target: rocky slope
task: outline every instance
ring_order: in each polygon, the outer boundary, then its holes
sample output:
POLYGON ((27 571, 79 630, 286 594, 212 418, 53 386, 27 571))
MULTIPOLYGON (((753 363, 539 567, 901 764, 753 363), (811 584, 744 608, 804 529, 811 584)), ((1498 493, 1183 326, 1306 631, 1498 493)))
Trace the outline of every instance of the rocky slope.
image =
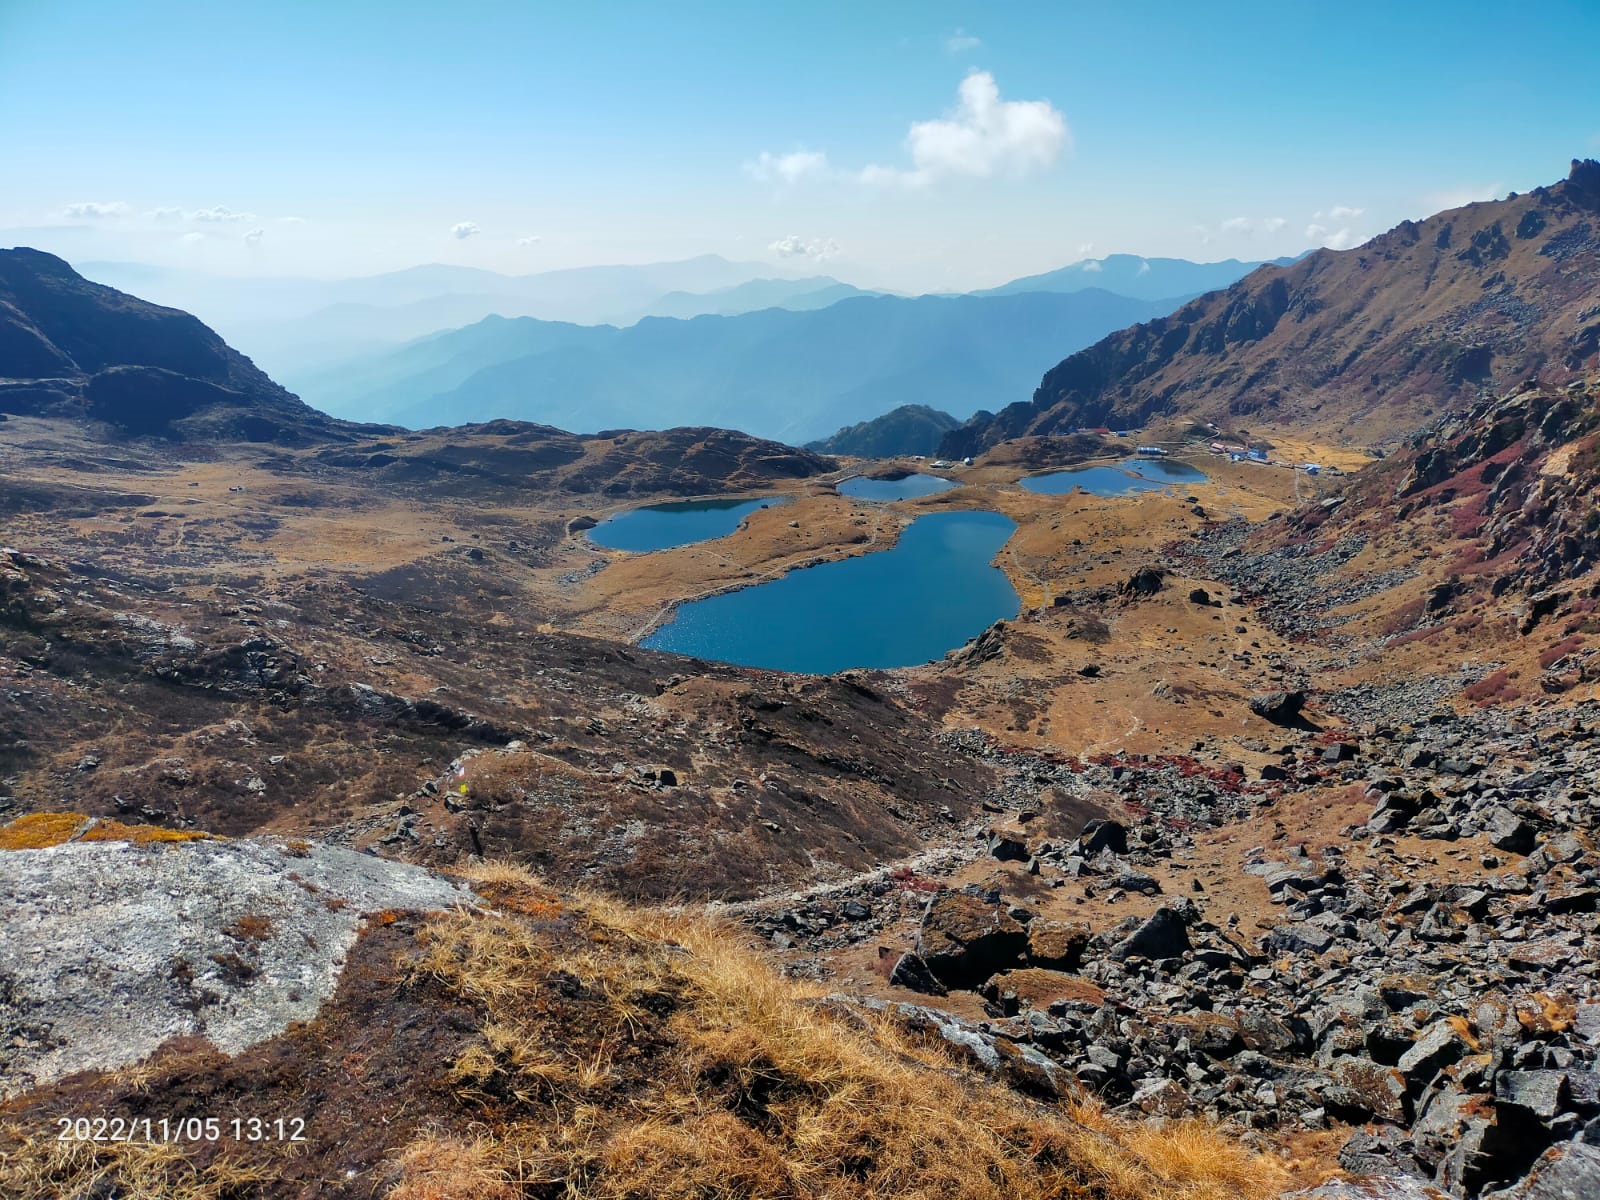
POLYGON ((981 999, 986 1035, 1042 1054, 1078 1085, 1152 1116, 1201 1113, 1284 1134, 1334 1131, 1341 1165, 1353 1174, 1429 1181, 1451 1196, 1477 1196, 1519 1182, 1552 1147, 1581 1154, 1600 1137, 1600 961, 1588 936, 1600 896, 1592 781, 1600 771, 1600 705, 1535 713, 1435 711, 1407 726, 1350 725, 1330 736, 1287 734, 1282 759, 1256 781, 1124 758, 1072 763, 1066 779, 1123 795, 1130 822, 1092 821, 1075 840, 1022 829, 990 835, 978 851, 1000 867, 982 882, 946 882, 947 868, 753 912, 755 926, 824 961, 854 940, 897 941, 896 915, 910 910, 913 941, 884 964, 894 991, 922 992, 933 1006, 981 999), (1260 917, 1221 911, 1210 895, 1217 882, 1198 868, 1208 826, 1223 835, 1249 821, 1256 838, 1240 856, 1260 917), (1293 795, 1349 821, 1323 835, 1290 818, 1293 795), (1077 920, 1048 917, 1045 896, 1077 894, 1077 920), (1117 919, 1141 895, 1140 911, 1117 919))
POLYGON ((1433 413, 1476 398, 1482 389, 1499 392, 1535 374, 1557 383, 1594 366, 1600 338, 1600 161, 1574 161, 1567 180, 1501 201, 1479 203, 1401 225, 1354 250, 1318 250, 1290 267, 1264 267, 1225 290, 1209 293, 1167 316, 1112 335, 1047 371, 1031 402, 1017 403, 949 434, 940 448, 945 457, 975 454, 1007 438, 1097 427, 1136 428, 1156 418, 1183 417, 1222 423, 1313 428, 1363 443, 1383 442, 1416 429, 1433 413))
MULTIPOLYGON (((216 1035, 167 1038, 146 1058, 144 1040, 115 1049, 67 996, 49 994, 35 966, 6 981, 5 1006, 26 1005, 60 1059, 91 1068, 0 1101, 0 1191, 19 1200, 122 1195, 277 1200, 307 1196, 439 1200, 829 1195, 846 1200, 937 1195, 955 1200, 1267 1200, 1284 1176, 1281 1168, 1206 1129, 1173 1136, 1108 1116, 1093 1104, 1044 1105, 1023 1090, 1050 1070, 1040 1055, 910 1009, 888 1014, 779 977, 725 929, 550 890, 514 869, 473 868, 474 896, 418 871, 310 846, 196 842, 142 847, 115 842, 0 850, 0 871, 39 891, 55 920, 38 929, 15 905, 0 913, 4 946, 26 959, 56 960, 47 934, 60 926, 75 945, 107 948, 131 942, 170 971, 139 970, 120 1017, 216 1035), (315 982, 294 1002, 312 1010, 294 1024, 277 996, 296 970, 315 982), (152 986, 195 990, 188 1008, 152 994, 152 986), (238 1018, 250 1033, 228 1038, 221 1012, 238 1018), (131 903, 103 904, 119 886, 139 893, 131 903), (342 878, 352 860, 361 882, 342 878), (428 911, 464 899, 456 912, 428 911)), ((88 962, 110 974, 123 965, 90 952, 88 962)))
POLYGON ((64 260, 33 249, 0 250, 0 412, 74 415, 107 424, 125 436, 153 435, 179 439, 210 434, 257 442, 296 442, 336 436, 336 425, 283 390, 192 315, 148 303, 81 278, 64 260))

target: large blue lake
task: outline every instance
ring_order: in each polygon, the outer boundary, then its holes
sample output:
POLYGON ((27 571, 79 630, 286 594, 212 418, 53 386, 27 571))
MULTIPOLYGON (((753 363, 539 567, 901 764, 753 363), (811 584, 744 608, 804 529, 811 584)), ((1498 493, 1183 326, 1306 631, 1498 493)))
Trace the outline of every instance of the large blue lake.
POLYGON ((1097 466, 1064 470, 1026 477, 1019 481, 1024 489, 1043 494, 1065 494, 1077 487, 1096 496, 1116 496, 1159 489, 1179 484, 1204 481, 1208 478, 1203 471, 1184 463, 1168 459, 1140 458, 1128 460, 1114 466, 1097 466))
POLYGON ((865 476, 855 476, 836 485, 839 493, 846 496, 869 501, 884 502, 922 497, 937 494, 957 486, 954 481, 923 473, 912 473, 897 479, 870 478, 865 476))
POLYGON ((589 530, 589 539, 604 547, 634 552, 649 552, 719 538, 733 532, 745 517, 759 509, 784 502, 780 496, 761 499, 715 499, 665 503, 632 510, 608 518, 589 530))
POLYGON ((672 621, 642 641, 646 647, 748 666, 820 674, 858 667, 884 668, 915 665, 937 659, 997 621, 1017 616, 1021 601, 1002 570, 990 564, 1017 526, 1006 516, 979 510, 929 514, 912 522, 892 549, 791 572, 775 580, 681 605, 672 621))

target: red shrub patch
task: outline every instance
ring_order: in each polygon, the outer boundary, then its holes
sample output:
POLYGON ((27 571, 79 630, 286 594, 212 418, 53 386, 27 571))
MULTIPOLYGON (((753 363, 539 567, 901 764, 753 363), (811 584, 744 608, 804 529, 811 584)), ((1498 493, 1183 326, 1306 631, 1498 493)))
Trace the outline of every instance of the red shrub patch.
POLYGON ((1463 694, 1465 698, 1483 707, 1499 703, 1508 703, 1522 698, 1522 692, 1511 684, 1511 675, 1505 670, 1500 670, 1465 688, 1463 694))
POLYGON ((1415 626, 1425 612, 1427 598, 1419 597, 1396 608, 1380 628, 1383 633, 1393 635, 1410 629, 1415 626))
POLYGON ((1584 640, 1581 636, 1573 635, 1565 638, 1561 641, 1551 646, 1540 654, 1539 661, 1541 668, 1548 668, 1561 658, 1584 645, 1584 640))

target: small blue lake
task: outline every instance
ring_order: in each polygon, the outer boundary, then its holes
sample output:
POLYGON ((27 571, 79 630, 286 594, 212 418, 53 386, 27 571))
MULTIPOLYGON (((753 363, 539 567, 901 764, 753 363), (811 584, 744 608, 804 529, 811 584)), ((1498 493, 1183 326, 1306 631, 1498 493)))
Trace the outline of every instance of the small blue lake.
POLYGON ((1019 481, 1023 489, 1042 494, 1065 494, 1078 487, 1095 496, 1118 496, 1165 488, 1179 484, 1201 482, 1208 478, 1203 471, 1184 463, 1168 459, 1140 458, 1131 459, 1113 466, 1096 466, 1072 469, 1025 477, 1019 481))
POLYGON ((958 486, 955 482, 936 476, 920 473, 912 473, 897 479, 873 478, 858 476, 843 481, 836 487, 841 495, 868 501, 883 502, 919 498, 940 493, 958 486))
POLYGON ((934 660, 976 636, 996 620, 1016 617, 1021 601, 1003 572, 990 564, 1017 526, 1007 516, 985 511, 951 511, 922 516, 904 530, 894 548, 791 572, 775 580, 679 606, 674 619, 641 642, 645 647, 747 666, 819 674, 859 667, 884 668, 914 665, 934 660))
POLYGON ((603 547, 634 552, 649 552, 722 537, 733 532, 750 512, 785 502, 780 496, 760 499, 715 499, 665 503, 627 511, 606 519, 588 531, 589 539, 603 547))

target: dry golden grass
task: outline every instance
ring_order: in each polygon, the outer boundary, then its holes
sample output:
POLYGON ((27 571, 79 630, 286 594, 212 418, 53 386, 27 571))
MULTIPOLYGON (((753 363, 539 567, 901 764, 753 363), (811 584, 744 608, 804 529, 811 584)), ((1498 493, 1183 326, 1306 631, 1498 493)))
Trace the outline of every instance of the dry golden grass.
POLYGON ((97 842, 104 841, 126 841, 136 844, 166 843, 197 840, 212 836, 204 833, 171 830, 152 826, 132 826, 107 818, 92 818, 80 813, 40 813, 21 816, 0 827, 0 850, 20 850, 45 848, 73 841, 97 842))
POLYGON ((502 1164, 505 1156, 503 1146, 483 1138, 471 1141, 430 1135, 415 1140, 399 1157, 404 1180, 389 1193, 389 1200, 518 1200, 525 1193, 515 1185, 516 1181, 502 1164))
POLYGON ((191 1163, 179 1145, 156 1143, 97 1143, 90 1141, 56 1141, 54 1136, 27 1138, 10 1152, 0 1153, 0 1194, 10 1200, 62 1200, 66 1197, 113 1197, 117 1200, 234 1200, 274 1177, 270 1169, 246 1165, 229 1156, 220 1156, 202 1168, 191 1163))
POLYGON ((1258 1200, 1278 1193, 1283 1171, 1199 1121, 1150 1125, 1114 1120, 1085 1099, 1056 1108, 1031 1102, 957 1065, 944 1049, 905 1031, 890 1018, 849 1017, 823 1001, 820 987, 783 978, 728 930, 708 922, 587 895, 567 905, 511 864, 491 863, 472 869, 483 893, 514 895, 522 912, 539 905, 544 916, 453 914, 429 922, 418 969, 486 1009, 484 1036, 455 1063, 455 1082, 464 1099, 514 1095, 530 1113, 470 1142, 430 1135, 400 1153, 393 1200, 496 1196, 529 1181, 559 1182, 571 1200, 715 1200, 737 1197, 895 1200, 1258 1200))

